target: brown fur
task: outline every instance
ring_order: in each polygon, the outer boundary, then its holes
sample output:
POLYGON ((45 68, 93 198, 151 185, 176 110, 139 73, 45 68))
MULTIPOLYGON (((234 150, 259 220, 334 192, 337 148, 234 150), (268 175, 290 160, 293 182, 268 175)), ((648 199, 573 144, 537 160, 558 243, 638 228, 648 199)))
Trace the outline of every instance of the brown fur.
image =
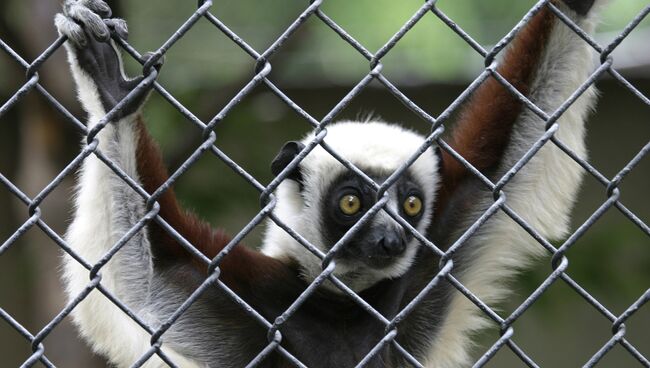
MULTIPOLYGON (((512 127, 523 108, 522 103, 496 79, 490 75, 473 94, 460 113, 460 118, 447 142, 461 156, 484 174, 497 166, 509 140, 512 127)), ((534 77, 534 71, 553 26, 554 16, 548 8, 543 7, 511 42, 497 70, 499 74, 512 84, 521 93, 527 96, 534 77)), ((441 175, 443 179, 436 204, 436 210, 444 209, 450 196, 470 172, 447 152, 442 150, 441 175)))
MULTIPOLYGON (((199 219, 194 214, 181 210, 172 188, 168 188, 158 199, 160 206, 160 216, 200 251, 209 258, 214 258, 232 239, 222 229, 214 229, 207 223, 199 219)), ((224 258, 220 265, 221 271, 220 279, 232 288, 240 291, 254 287, 259 283, 262 283, 272 275, 280 273, 285 275, 288 271, 287 267, 279 261, 239 244, 224 258)), ((136 154, 138 174, 145 190, 150 194, 156 191, 168 178, 168 172, 162 160, 162 156, 159 148, 148 133, 143 119, 139 116, 136 122, 138 141, 136 154)), ((201 274, 206 274, 207 266, 201 260, 196 259, 157 223, 153 220, 148 226, 149 235, 155 260, 158 265, 170 264, 182 258, 187 258, 201 274)))

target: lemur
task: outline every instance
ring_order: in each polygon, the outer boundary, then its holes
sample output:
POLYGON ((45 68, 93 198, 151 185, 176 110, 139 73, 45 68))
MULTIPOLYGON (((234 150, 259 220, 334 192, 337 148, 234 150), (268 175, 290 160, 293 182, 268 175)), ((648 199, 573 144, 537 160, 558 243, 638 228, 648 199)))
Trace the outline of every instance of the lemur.
MULTIPOLYGON (((326 253, 381 199, 386 205, 363 223, 334 257, 334 275, 390 321, 405 308, 441 270, 440 255, 418 240, 409 227, 445 251, 451 247, 495 201, 493 193, 447 150, 436 150, 430 140, 416 133, 382 121, 328 124, 324 142, 380 185, 417 151, 422 153, 382 195, 332 156, 318 143, 297 166, 290 164, 314 138, 314 132, 298 142, 287 142, 271 165, 274 174, 287 174, 275 192, 276 203, 273 214, 322 253, 326 253)), ((208 259, 215 258, 231 238, 180 207, 171 186, 156 200, 160 211, 141 229, 131 230, 147 214, 146 200, 95 155, 88 155, 79 172, 74 217, 65 238, 71 248, 92 266, 119 244, 123 245, 100 270, 101 283, 152 329, 160 328, 209 275, 208 266, 168 233, 170 227, 208 259)), ((221 282, 269 322, 281 315, 322 271, 322 260, 271 221, 259 251, 238 244, 218 264, 219 276, 162 336, 162 352, 180 367, 244 367, 268 345, 268 328, 249 316, 217 282, 221 282)), ((101 0, 64 0, 63 12, 54 19, 60 34, 67 37, 65 47, 82 106, 88 114, 88 131, 110 118, 96 136, 97 150, 151 195, 169 178, 159 150, 147 131, 141 112, 146 91, 112 109, 144 79, 127 77, 114 38, 127 38, 126 22, 112 17, 110 8, 101 0)), ((543 4, 503 51, 495 71, 542 110, 551 114, 590 76, 593 62, 588 45, 543 4)), ((492 181, 496 182, 546 133, 546 123, 497 80, 490 76, 471 94, 446 141, 451 148, 492 181)), ((385 335, 385 325, 327 281, 279 326, 279 344, 307 367, 347 367, 356 365, 385 335)), ((488 324, 479 309, 443 277, 397 324, 395 341, 427 367, 464 367, 471 363, 473 334, 488 324)), ((448 272, 489 306, 509 295, 504 283, 545 250, 503 211, 497 211, 449 256, 454 265, 448 272)), ((581 182, 581 167, 556 146, 548 142, 502 189, 507 205, 547 240, 561 239, 569 230, 569 214, 581 182)), ((133 365, 150 347, 150 334, 100 292, 94 289, 72 312, 74 323, 93 349, 118 367, 133 365)), ((558 119, 554 136, 581 157, 586 157, 584 123, 596 97, 591 86, 558 119)), ((550 0, 585 32, 594 31, 594 0, 550 0)), ((89 285, 89 270, 70 257, 64 259, 64 281, 71 301, 89 285)), ((408 365, 393 344, 387 344, 367 363, 368 367, 399 367, 408 365)), ((259 364, 264 367, 294 366, 276 351, 259 364)), ((165 365, 159 356, 152 355, 145 366, 165 365)))

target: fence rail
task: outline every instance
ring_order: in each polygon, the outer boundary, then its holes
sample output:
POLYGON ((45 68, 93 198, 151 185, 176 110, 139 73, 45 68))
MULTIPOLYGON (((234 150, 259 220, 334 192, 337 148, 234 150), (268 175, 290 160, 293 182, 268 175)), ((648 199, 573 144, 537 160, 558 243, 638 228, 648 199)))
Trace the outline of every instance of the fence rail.
MULTIPOLYGON (((650 238, 650 227, 621 202, 619 184, 650 151, 649 142, 613 177, 609 178, 554 137, 558 118, 576 98, 600 77, 607 74, 635 95, 642 104, 650 106, 650 99, 636 88, 612 67, 612 53, 650 12, 649 5, 631 21, 609 45, 600 45, 546 0, 539 1, 506 36, 491 49, 485 49, 430 0, 424 3, 402 27, 375 53, 368 50, 320 8, 322 0, 311 1, 305 9, 267 49, 258 52, 210 12, 212 1, 199 1, 197 9, 146 62, 140 53, 121 38, 114 39, 125 51, 142 64, 145 77, 138 88, 152 88, 203 134, 203 142, 154 194, 150 195, 97 148, 96 134, 106 125, 119 105, 90 130, 54 98, 39 82, 39 69, 67 40, 60 36, 32 62, 27 61, 0 38, 0 49, 26 70, 26 81, 0 108, 0 118, 30 91, 37 91, 87 139, 79 154, 35 196, 31 198, 0 171, 0 183, 25 205, 29 217, 0 247, 0 256, 31 228, 37 227, 68 254, 89 270, 90 280, 85 290, 70 302, 44 327, 35 333, 29 331, 0 306, 0 317, 31 343, 33 353, 22 365, 27 367, 39 362, 48 367, 55 366, 48 358, 44 340, 92 290, 99 290, 151 335, 151 348, 133 366, 140 366, 155 354, 171 366, 176 365, 161 349, 161 337, 206 288, 215 286, 223 290, 253 318, 268 329, 268 344, 248 366, 255 366, 275 351, 299 368, 305 366, 281 345, 280 327, 312 294, 321 283, 329 280, 386 327, 385 337, 364 357, 359 366, 369 361, 385 346, 390 344, 414 367, 424 366, 395 340, 397 322, 423 299, 423 292, 392 320, 388 320, 334 276, 334 253, 355 234, 349 231, 328 254, 322 253, 272 213, 276 202, 272 194, 290 170, 286 170, 267 185, 261 183, 215 145, 216 136, 213 130, 243 98, 259 85, 264 85, 315 130, 315 138, 290 166, 295 167, 315 146, 320 145, 381 195, 428 146, 433 144, 448 152, 483 183, 494 194, 494 203, 455 246, 462 246, 478 227, 497 211, 503 211, 545 248, 552 257, 553 271, 529 297, 508 316, 502 316, 476 296, 450 273, 454 266, 450 256, 455 249, 442 250, 418 233, 396 213, 383 208, 398 222, 441 257, 440 270, 427 286, 426 291, 445 279, 501 327, 501 335, 477 361, 475 366, 482 366, 505 345, 529 367, 538 367, 537 363, 512 339, 514 332, 513 324, 552 285, 560 279, 612 323, 612 336, 584 365, 590 367, 599 362, 615 345, 619 345, 644 366, 650 367, 650 362, 625 336, 625 322, 650 299, 650 288, 620 315, 615 314, 566 273, 569 263, 565 255, 575 242, 608 210, 615 208, 650 238), (40 208, 43 201, 90 155, 95 155, 144 198, 147 204, 147 214, 97 264, 90 264, 69 247, 64 239, 43 220, 40 208), (163 326, 155 329, 145 323, 101 283, 101 269, 128 239, 154 220, 190 252, 208 265, 210 274, 163 326), (213 154, 260 193, 261 210, 213 260, 198 251, 159 215, 158 198, 205 153, 213 154), (540 9, 548 5, 554 14, 600 54, 601 64, 575 93, 553 114, 549 115, 520 93, 496 71, 496 57, 540 9), (323 271, 286 311, 274 321, 265 319, 219 279, 219 265, 224 255, 266 218, 270 218, 309 250, 323 260, 323 271), (425 146, 381 185, 375 182, 325 143, 326 128, 371 81, 376 81, 431 127, 425 146), (547 133, 497 182, 491 181, 443 141, 444 123, 489 76, 495 78, 528 109, 547 122, 547 133), (550 243, 509 207, 501 189, 546 143, 556 145, 606 188, 607 199, 559 248, 550 243), (432 116, 413 102, 382 73, 382 60, 423 17, 433 15, 443 22, 485 60, 485 68, 457 99, 437 117, 432 116), (205 19, 256 61, 253 78, 207 123, 197 117, 155 80, 157 72, 151 67, 201 19, 205 19), (319 19, 368 61, 369 71, 322 119, 315 118, 293 101, 269 78, 273 57, 308 19, 319 19)), ((383 207, 385 200, 380 200, 362 218, 361 223, 383 207)))

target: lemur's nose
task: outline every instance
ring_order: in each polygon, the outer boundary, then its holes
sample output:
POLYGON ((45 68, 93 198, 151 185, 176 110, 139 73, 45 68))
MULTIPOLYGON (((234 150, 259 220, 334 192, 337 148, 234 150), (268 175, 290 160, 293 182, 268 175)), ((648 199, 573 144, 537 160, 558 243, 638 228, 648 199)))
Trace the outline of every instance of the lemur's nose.
POLYGON ((388 232, 379 240, 378 244, 381 250, 388 256, 397 256, 403 253, 406 247, 406 243, 405 239, 403 235, 396 232, 388 232))

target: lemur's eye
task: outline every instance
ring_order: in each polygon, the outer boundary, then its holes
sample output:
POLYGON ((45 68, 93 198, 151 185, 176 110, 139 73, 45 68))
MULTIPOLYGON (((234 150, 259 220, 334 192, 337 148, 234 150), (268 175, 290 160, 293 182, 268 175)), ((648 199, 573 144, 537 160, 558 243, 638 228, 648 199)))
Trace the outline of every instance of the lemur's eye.
POLYGON ((421 212, 422 208, 422 202, 420 198, 414 195, 410 195, 404 202, 403 207, 405 213, 409 216, 413 217, 417 215, 421 212))
POLYGON ((339 207, 342 212, 346 215, 351 216, 356 214, 360 210, 361 206, 361 201, 356 195, 348 194, 343 196, 342 196, 339 202, 339 207))

